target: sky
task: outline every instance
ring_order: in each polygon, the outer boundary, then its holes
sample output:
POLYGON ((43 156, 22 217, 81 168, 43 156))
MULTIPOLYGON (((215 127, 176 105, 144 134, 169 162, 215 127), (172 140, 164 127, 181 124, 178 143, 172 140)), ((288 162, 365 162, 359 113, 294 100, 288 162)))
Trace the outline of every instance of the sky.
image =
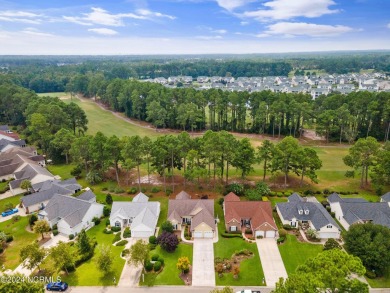
POLYGON ((390 50, 390 0, 125 0, 121 1, 113 0, 67 0, 45 0, 33 1, 29 0, 7 1, 0 0, 0 55, 78 55, 183 54, 234 54, 358 50, 390 50))

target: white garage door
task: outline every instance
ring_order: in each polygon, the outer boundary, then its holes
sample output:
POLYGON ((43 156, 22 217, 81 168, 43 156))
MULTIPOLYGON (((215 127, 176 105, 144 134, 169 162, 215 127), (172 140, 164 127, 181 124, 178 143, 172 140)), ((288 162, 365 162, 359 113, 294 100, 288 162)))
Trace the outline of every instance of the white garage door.
POLYGON ((214 236, 212 231, 210 232, 204 232, 204 238, 213 238, 213 236, 214 236))
POLYGON ((266 231, 266 236, 264 237, 269 238, 275 238, 275 231, 266 231))
POLYGON ((255 237, 262 236, 264 237, 264 231, 256 231, 255 233, 255 237))
POLYGON ((132 231, 132 235, 130 236, 137 238, 146 238, 152 236, 152 233, 151 232, 139 231, 132 231))
POLYGON ((203 232, 201 231, 195 231, 194 234, 194 238, 203 238, 203 232))
POLYGON ((339 238, 339 237, 338 233, 332 232, 322 232, 324 233, 320 233, 319 236, 321 238, 337 238, 335 239, 339 238))

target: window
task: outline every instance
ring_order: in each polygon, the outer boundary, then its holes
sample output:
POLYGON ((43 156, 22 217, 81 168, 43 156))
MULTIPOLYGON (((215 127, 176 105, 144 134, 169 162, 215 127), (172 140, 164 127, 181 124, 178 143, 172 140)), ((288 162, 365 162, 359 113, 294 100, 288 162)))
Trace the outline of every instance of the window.
POLYGON ((115 227, 120 227, 121 226, 119 221, 116 221, 115 223, 115 227))
POLYGON ((330 224, 326 226, 328 227, 326 228, 332 228, 332 225, 330 224))
POLYGON ((301 216, 303 214, 303 210, 299 209, 301 210, 298 210, 298 212, 301 216))
POLYGON ((133 218, 132 216, 129 220, 130 225, 131 224, 133 220, 133 218))
POLYGON ((230 229, 230 231, 234 232, 237 231, 237 227, 235 226, 231 226, 230 229))
POLYGON ((291 222, 291 227, 296 227, 296 222, 294 221, 291 222))
POLYGON ((305 210, 305 215, 308 215, 309 214, 309 210, 305 210))

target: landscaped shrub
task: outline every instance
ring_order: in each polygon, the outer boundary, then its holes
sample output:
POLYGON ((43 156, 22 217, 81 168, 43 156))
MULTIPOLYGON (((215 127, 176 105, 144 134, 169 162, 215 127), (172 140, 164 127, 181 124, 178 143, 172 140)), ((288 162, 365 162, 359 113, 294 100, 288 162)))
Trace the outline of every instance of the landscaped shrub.
POLYGON ((283 229, 288 230, 294 229, 290 226, 292 225, 286 224, 284 224, 283 227, 283 229))
POLYGON ((109 192, 114 193, 115 192, 115 188, 111 186, 108 188, 108 190, 109 192))
POLYGON ((141 190, 142 193, 146 193, 147 191, 148 190, 144 187, 142 187, 141 190))
POLYGON ((330 213, 333 218, 335 218, 335 212, 332 212, 330 213))
POLYGON ((165 221, 163 224, 162 222, 161 229, 163 231, 172 233, 173 231, 173 226, 171 222, 169 221, 165 221))
POLYGON ((95 225, 99 225, 101 221, 100 218, 96 217, 95 216, 92 220, 92 223, 93 221, 95 225))
POLYGON ((154 254, 153 256, 152 254, 151 260, 153 261, 157 261, 159 259, 159 255, 158 254, 154 254))
POLYGON ((165 194, 166 192, 166 196, 170 196, 172 194, 172 190, 170 189, 166 189, 166 190, 165 194))
POLYGON ((71 171, 70 174, 75 177, 76 177, 76 179, 80 178, 82 171, 82 167, 79 165, 75 166, 71 171))
POLYGON ((283 197, 284 196, 282 192, 277 192, 277 197, 283 197))
POLYGON ((164 264, 165 263, 163 258, 159 257, 158 260, 163 266, 164 264))
POLYGON ((323 194, 330 194, 331 193, 329 189, 325 188, 323 191, 323 194))
POLYGON ((14 239, 12 235, 7 235, 6 238, 6 243, 9 243, 13 241, 14 239))
POLYGON ((53 235, 56 236, 59 234, 58 230, 53 230, 53 235))
POLYGON ((69 235, 69 240, 73 240, 74 239, 74 235, 72 234, 69 235))
POLYGON ((4 250, 4 248, 0 246, 0 254, 2 254, 4 250))
POLYGON ((107 187, 103 187, 101 190, 103 191, 107 191, 109 189, 107 187))
POLYGON ((130 251, 129 249, 125 249, 121 252, 121 256, 124 257, 128 255, 129 255, 130 251))
POLYGON ((137 193, 138 189, 136 187, 132 187, 126 192, 129 194, 133 194, 137 193))
POLYGON ((221 198, 218 200, 218 204, 221 205, 223 204, 224 200, 224 198, 221 198))
POLYGON ((272 191, 269 193, 270 198, 271 197, 272 197, 276 196, 276 192, 272 191))
POLYGON ((330 206, 326 206, 326 210, 329 212, 331 212, 331 207, 330 206))
POLYGON ((286 237, 287 233, 288 232, 284 229, 279 229, 278 233, 279 231, 279 237, 286 237))
POLYGON ((11 218, 13 222, 16 222, 20 220, 21 219, 20 215, 13 215, 15 216, 11 216, 13 217, 11 218))
POLYGON ((267 196, 263 196, 262 199, 262 201, 266 202, 269 201, 269 200, 267 196))
POLYGON ((176 249, 179 243, 177 236, 175 234, 165 231, 161 234, 161 235, 157 237, 157 242, 161 247, 163 249, 168 252, 174 252, 176 249))
POLYGON ((247 234, 252 234, 252 230, 248 228, 245 230, 246 235, 247 234))
POLYGON ((112 229, 111 230, 114 232, 119 232, 121 229, 121 227, 114 226, 110 228, 112 229))
POLYGON ((109 192, 106 196, 106 199, 105 200, 108 205, 111 205, 113 203, 113 199, 111 194, 109 192))
POLYGON ((221 233, 221 236, 224 238, 242 238, 242 234, 238 234, 226 233, 221 233))
POLYGON ((120 233, 117 233, 112 241, 113 245, 116 241, 117 242, 121 240, 121 236, 120 233))
POLYGON ((122 240, 118 242, 114 245, 117 246, 124 246, 129 242, 126 240, 122 240))
POLYGON ((119 187, 118 187, 114 189, 114 193, 118 194, 126 192, 125 191, 125 190, 119 187))
POLYGON ((375 272, 373 272, 369 270, 367 270, 365 274, 366 277, 371 279, 375 279, 376 277, 376 276, 375 272))
POLYGON ((279 244, 284 243, 285 239, 284 237, 281 237, 277 239, 277 244, 279 244))
POLYGON ((160 188, 156 187, 152 187, 151 190, 152 193, 156 193, 160 192, 160 188))
POLYGON ((112 230, 104 229, 103 232, 105 234, 111 234, 114 232, 112 230))
POLYGON ((153 235, 149 237, 149 243, 152 244, 156 244, 157 243, 157 239, 156 236, 153 235))
POLYGON ((31 228, 38 219, 37 215, 35 214, 31 214, 29 217, 29 222, 31 228))
POLYGON ((148 246, 150 251, 154 250, 156 248, 157 244, 153 244, 149 243, 148 246))
POLYGON ((243 184, 235 183, 231 183, 233 184, 229 184, 226 188, 225 194, 227 194, 231 192, 235 193, 236 195, 240 196, 244 195, 244 193, 245 189, 243 184))
POLYGON ((105 225, 108 226, 110 225, 110 220, 108 219, 106 219, 105 225))
POLYGON ((333 238, 329 238, 325 243, 323 249, 324 250, 338 249, 342 249, 341 245, 334 239, 333 238))
POLYGON ((146 261, 144 266, 146 271, 148 272, 152 271, 153 267, 153 265, 150 261, 146 261))
POLYGON ((111 210, 108 206, 104 206, 103 211, 104 218, 105 217, 109 217, 111 212, 111 210))
POLYGON ((257 238, 255 239, 261 239, 265 238, 261 235, 259 235, 255 237, 257 238))
POLYGON ((123 238, 130 238, 131 236, 131 232, 129 227, 126 227, 123 233, 123 238))
POLYGON ((162 265, 161 262, 157 261, 154 263, 154 267, 153 268, 155 272, 157 272, 161 269, 162 265))

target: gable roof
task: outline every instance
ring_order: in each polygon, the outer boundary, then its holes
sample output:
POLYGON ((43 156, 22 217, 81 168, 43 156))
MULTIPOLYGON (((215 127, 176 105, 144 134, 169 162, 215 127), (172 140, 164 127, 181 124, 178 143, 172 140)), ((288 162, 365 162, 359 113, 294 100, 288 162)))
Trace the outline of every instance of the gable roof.
POLYGON ((316 202, 307 202, 301 197, 296 193, 295 193, 288 198, 288 202, 284 203, 278 203, 277 207, 285 220, 291 220, 294 218, 300 221, 310 221, 317 230, 329 224, 331 224, 339 229, 341 229, 325 208, 320 203, 316 202), (309 210, 309 214, 305 214, 305 210, 309 210), (302 210, 302 214, 298 214, 300 210, 302 210), (292 200, 290 201, 291 196, 292 200))
POLYGON ((196 227, 203 222, 215 230, 214 207, 214 199, 182 199, 178 200, 169 200, 168 207, 168 220, 174 219, 181 224, 181 218, 187 216, 192 216, 191 227, 191 231, 196 227))
POLYGON ((96 196, 91 190, 87 190, 77 197, 79 199, 89 201, 96 201, 96 196))
POLYGON ((149 198, 143 193, 141 192, 139 193, 134 197, 132 201, 135 202, 148 202, 149 198))
POLYGON ((240 199, 235 193, 231 192, 224 197, 224 202, 231 201, 236 201, 234 202, 240 201, 240 199))
POLYGON ((11 145, 15 147, 22 147, 26 145, 26 142, 23 140, 17 140, 11 141, 3 138, 1 139, 0 140, 0 151, 1 151, 9 145, 11 145))
POLYGON ((66 195, 55 194, 49 201, 43 212, 46 216, 49 221, 63 219, 70 227, 74 227, 81 223, 85 215, 89 209, 93 203, 70 196, 66 195))
POLYGON ((241 219, 251 219, 251 224, 253 229, 256 229, 265 223, 267 223, 277 231, 277 227, 272 216, 272 208, 270 202, 254 201, 240 201, 240 198, 233 193, 229 193, 227 196, 229 200, 225 200, 224 206, 225 206, 224 212, 225 216, 225 222, 227 223, 234 219, 241 222, 241 219))
POLYGON ((390 202, 390 192, 385 193, 382 197, 381 195, 381 198, 382 200, 386 202, 390 202))
MULTIPOLYGON (((341 208, 343 215, 344 219, 351 225, 358 222, 365 222, 370 221, 376 224, 382 225, 390 228, 390 206, 388 202, 369 202, 361 198, 341 198, 338 194, 334 194, 330 199, 330 202, 334 203, 338 202, 341 208)), ((387 196, 384 198, 390 197, 390 192, 382 196, 382 200, 385 195, 387 196)))
POLYGON ((51 199, 55 194, 64 195, 70 195, 82 187, 78 184, 73 184, 73 180, 67 181, 52 180, 48 180, 41 183, 39 192, 33 193, 29 195, 24 196, 21 201, 22 201, 24 207, 28 207, 33 205, 38 204, 51 199))
POLYGON ((192 197, 187 193, 188 192, 182 191, 178 193, 175 198, 178 200, 189 199, 192 197))

